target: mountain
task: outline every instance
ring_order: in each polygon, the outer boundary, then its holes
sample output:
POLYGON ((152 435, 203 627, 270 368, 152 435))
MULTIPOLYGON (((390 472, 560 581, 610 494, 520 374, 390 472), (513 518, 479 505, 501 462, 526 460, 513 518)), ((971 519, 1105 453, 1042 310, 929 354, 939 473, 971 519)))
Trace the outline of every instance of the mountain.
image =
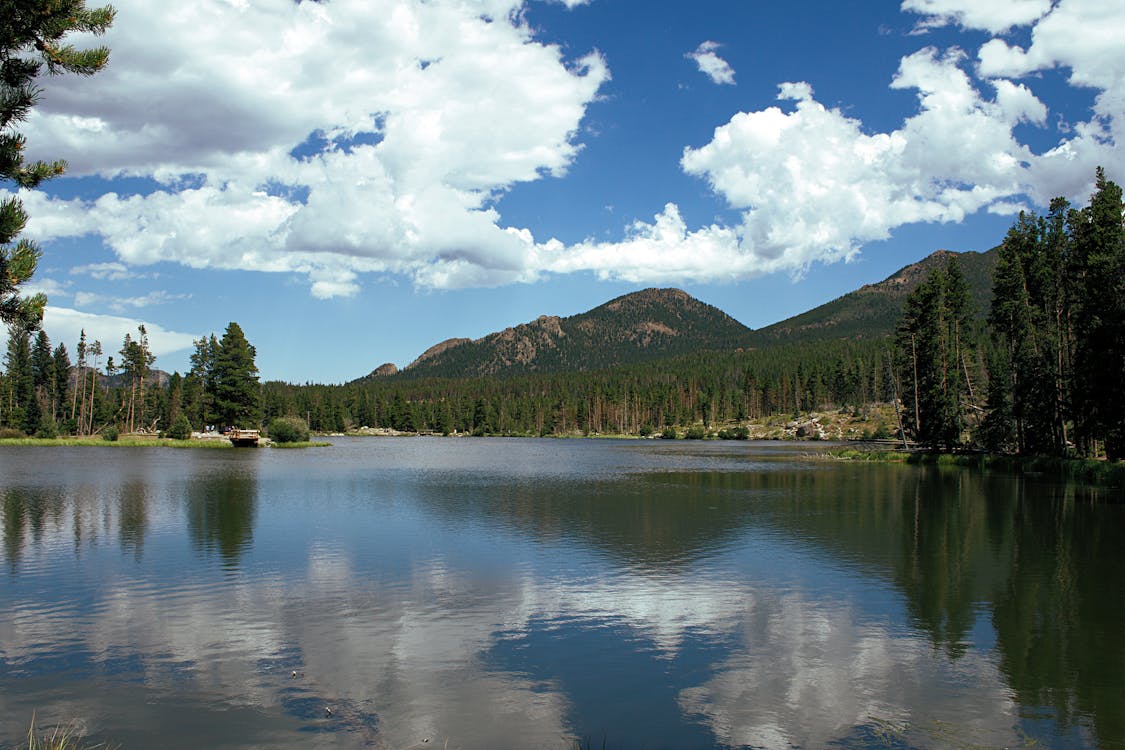
POLYGON ((998 258, 997 250, 993 249, 983 253, 971 252, 956 253, 940 249, 920 261, 902 268, 881 282, 867 285, 806 312, 755 331, 751 338, 751 346, 759 348, 777 344, 799 343, 844 338, 872 338, 893 335, 906 298, 931 271, 946 264, 952 258, 956 258, 970 289, 979 316, 987 315, 991 299, 992 273, 998 258))
POLYGON ((547 316, 475 340, 450 339, 433 346, 400 372, 399 377, 444 377, 589 370, 653 360, 697 351, 734 349, 748 345, 751 330, 716 308, 706 304, 677 289, 647 289, 614 299, 590 311, 569 317, 547 316))
POLYGON ((868 339, 892 336, 907 296, 929 272, 957 258, 980 316, 986 315, 991 297, 991 276, 997 260, 996 249, 984 253, 939 251, 880 280, 794 317, 754 331, 719 310, 677 289, 648 289, 619 297, 587 312, 564 318, 549 315, 478 339, 452 338, 432 346, 397 374, 393 365, 383 365, 366 377, 452 377, 594 370, 618 365, 642 363, 704 351, 728 351, 846 339, 868 339))

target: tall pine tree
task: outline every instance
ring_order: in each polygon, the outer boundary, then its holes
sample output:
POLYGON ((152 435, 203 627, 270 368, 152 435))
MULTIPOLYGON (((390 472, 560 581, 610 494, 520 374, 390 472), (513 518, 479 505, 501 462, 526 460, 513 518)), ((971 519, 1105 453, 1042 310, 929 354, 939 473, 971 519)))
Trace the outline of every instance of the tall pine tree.
POLYGON ((1116 460, 1125 458, 1125 227, 1123 223, 1122 188, 1106 178, 1104 170, 1099 167, 1096 174, 1096 190, 1087 208, 1073 216, 1074 254, 1082 273, 1075 281, 1078 297, 1075 313, 1075 408, 1080 441, 1085 445, 1097 439, 1103 440, 1107 457, 1116 460))
POLYGON ((989 320, 999 352, 991 359, 987 429, 981 432, 987 446, 999 449, 1012 444, 1019 453, 1063 455, 1072 449, 1081 455, 1097 455, 1102 444, 1109 459, 1125 458, 1125 229, 1122 222, 1122 190, 1097 169, 1096 190, 1087 207, 1073 211, 1061 197, 1053 200, 1046 218, 1022 213, 1000 247, 998 264, 993 279, 993 300, 989 320))
POLYGON ((237 323, 231 321, 214 351, 210 380, 212 385, 213 405, 216 420, 223 426, 246 428, 258 426, 261 418, 261 392, 255 360, 256 352, 237 323))
POLYGON ((929 447, 951 449, 960 445, 964 422, 963 398, 965 394, 964 351, 967 347, 972 318, 967 285, 955 261, 951 259, 945 268, 935 268, 907 298, 896 336, 898 367, 903 388, 901 395, 908 430, 918 442, 929 447))

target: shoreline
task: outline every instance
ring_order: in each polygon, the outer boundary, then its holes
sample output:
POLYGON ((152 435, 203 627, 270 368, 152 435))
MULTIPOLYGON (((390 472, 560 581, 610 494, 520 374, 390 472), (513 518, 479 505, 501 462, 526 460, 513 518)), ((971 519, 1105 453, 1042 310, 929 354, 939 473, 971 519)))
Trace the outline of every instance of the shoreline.
MULTIPOLYGON (((98 436, 39 438, 29 437, 0 439, 0 447, 82 447, 157 448, 224 450, 236 448, 225 438, 194 438, 183 440, 145 436, 121 436, 116 440, 110 441, 98 436)), ((275 448, 294 449, 332 446, 330 442, 276 443, 264 438, 257 448, 275 448)))
POLYGON ((882 450, 868 450, 849 447, 828 451, 820 455, 826 458, 843 461, 887 463, 900 463, 924 466, 951 466, 984 470, 998 470, 1018 473, 1030 476, 1047 475, 1061 479, 1081 482, 1107 489, 1125 487, 1125 463, 1094 459, 978 453, 946 453, 926 451, 882 450))

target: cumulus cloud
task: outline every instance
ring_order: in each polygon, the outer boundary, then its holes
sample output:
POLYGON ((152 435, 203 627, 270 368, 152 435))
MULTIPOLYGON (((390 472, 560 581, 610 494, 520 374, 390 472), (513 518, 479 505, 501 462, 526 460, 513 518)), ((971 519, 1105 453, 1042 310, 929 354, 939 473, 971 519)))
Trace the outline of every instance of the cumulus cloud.
POLYGON ((816 101, 811 85, 802 82, 781 84, 778 99, 789 103, 790 112, 779 106, 737 115, 716 130, 709 144, 683 152, 682 169, 702 178, 743 217, 737 227, 710 226, 690 231, 672 203, 651 223, 635 223, 623 243, 586 243, 563 253, 552 270, 596 269, 603 276, 642 282, 689 278, 704 282, 786 270, 799 273, 813 262, 831 262, 852 257, 863 243, 886 238, 894 227, 917 222, 953 222, 1025 189, 1020 165, 1033 157, 1011 134, 1016 122, 1044 119, 1045 109, 1028 89, 1006 82, 996 84, 996 98, 984 99, 961 66, 963 55, 926 49, 904 59, 891 86, 918 92, 919 112, 893 132, 868 134, 861 122, 816 101))
POLYGON ((925 16, 921 24, 922 29, 951 25, 985 30, 995 34, 1006 31, 1014 26, 1022 26, 1033 22, 1045 15, 1051 9, 1051 0, 903 0, 902 9, 925 16))
POLYGON ((652 221, 632 224, 623 242, 579 244, 557 260, 555 270, 594 269, 600 276, 638 282, 713 281, 785 270, 799 274, 813 263, 852 258, 865 243, 887 238, 896 227, 919 222, 957 222, 978 211, 1007 215, 1060 194, 1081 202, 1089 192, 1095 167, 1102 164, 1113 174, 1125 173, 1125 153, 1118 146, 1125 138, 1125 49, 1118 41, 1125 33, 1125 17, 1098 0, 1062 0, 1058 2, 982 3, 952 0, 905 2, 903 8, 927 15, 926 24, 950 23, 996 32, 1018 25, 1032 24, 1031 43, 1026 50, 995 38, 980 48, 975 64, 964 51, 927 48, 903 58, 890 88, 917 92, 918 111, 892 132, 872 132, 862 121, 819 103, 806 81, 779 85, 779 106, 734 115, 704 146, 684 149, 683 171, 704 179, 742 218, 730 226, 686 227, 675 204, 670 204, 652 221), (1063 125, 1058 146, 1036 154, 1015 135, 1018 125, 1048 126, 1051 112, 1035 92, 1037 73, 1055 67, 1069 68, 1071 85, 1097 90, 1092 119, 1063 125))
MULTIPOLYGON (((781 83, 778 105, 736 114, 716 129, 709 143, 683 150, 682 170, 704 181, 737 215, 731 223, 688 226, 673 196, 651 220, 631 223, 617 242, 588 240, 569 247, 503 222, 496 201, 515 185, 549 177, 562 178, 581 151, 579 128, 610 73, 599 53, 568 61, 557 47, 540 42, 523 20, 523 0, 340 0, 272 6, 205 0, 190 18, 138 0, 123 0, 109 42, 115 63, 91 80, 58 79, 28 125, 34 156, 71 155, 74 173, 143 176, 158 187, 141 195, 108 193, 93 201, 50 199, 41 193, 21 192, 32 218, 27 235, 40 240, 94 234, 101 237, 127 269, 166 260, 192 267, 302 274, 318 299, 358 294, 364 274, 401 274, 420 287, 447 288, 529 282, 554 273, 584 272, 639 283, 731 280, 779 270, 799 274, 811 264, 852 258, 865 243, 886 238, 896 227, 919 222, 957 222, 978 211, 1005 214, 1028 202, 1044 205, 1054 194, 1084 199, 1096 164, 1125 173, 1121 142, 1125 125, 1125 16, 1101 0, 904 0, 902 10, 919 15, 921 27, 948 25, 1000 34, 1014 27, 1031 28, 1027 48, 997 37, 973 52, 925 48, 903 58, 889 87, 917 93, 917 110, 894 129, 876 133, 857 117, 818 101, 809 82, 781 83), (1057 146, 1037 154, 1016 137, 1020 126, 1046 127, 1057 116, 1038 95, 1036 74, 1051 68, 1067 68, 1071 85, 1096 91, 1093 113, 1086 122, 1063 122, 1057 146)), ((733 83, 734 73, 708 40, 688 56, 717 83, 733 83)))
POLYGON ((70 348, 78 341, 82 330, 86 332, 87 339, 101 341, 106 351, 114 351, 127 334, 135 338, 139 324, 145 325, 152 353, 157 357, 190 348, 195 339, 201 338, 200 334, 190 334, 170 331, 158 325, 133 318, 93 314, 73 309, 47 305, 42 326, 52 341, 67 344, 70 348))
POLYGON ((1089 189, 1089 176, 1099 164, 1114 174, 1125 172, 1125 152, 1119 147, 1125 140, 1125 50, 1119 41, 1125 33, 1125 15, 1111 3, 1094 0, 1061 0, 1032 29, 1030 45, 1025 49, 1001 39, 993 39, 981 47, 978 54, 979 70, 984 77, 1031 78, 1043 71, 1055 68, 1068 69, 1070 85, 1096 91, 1092 116, 1088 121, 1066 124, 1071 136, 1030 164, 1031 182, 1042 187, 1033 194, 1040 203, 1052 194, 1077 195, 1089 189))
POLYGON ((521 0, 436 0, 352 0, 272 6, 204 0, 192 15, 170 13, 164 5, 125 0, 105 41, 113 51, 113 65, 91 80, 53 80, 51 94, 27 123, 32 156, 71 154, 71 174, 152 177, 160 189, 127 197, 111 192, 91 202, 36 199, 29 233, 43 239, 96 233, 129 267, 166 260, 196 267, 308 273, 317 297, 355 293, 355 273, 382 270, 463 285, 461 278, 430 272, 435 263, 448 270, 462 263, 471 269, 472 284, 524 278, 524 256, 536 246, 530 233, 514 233, 500 226, 492 202, 516 183, 563 175, 581 148, 576 136, 587 107, 609 74, 596 52, 569 63, 557 47, 539 43, 521 17, 521 0))
POLYGON ((735 81, 735 73, 733 69, 725 60, 718 56, 717 51, 721 45, 713 41, 705 41, 693 52, 686 56, 695 61, 700 71, 709 77, 714 83, 733 85, 735 81))

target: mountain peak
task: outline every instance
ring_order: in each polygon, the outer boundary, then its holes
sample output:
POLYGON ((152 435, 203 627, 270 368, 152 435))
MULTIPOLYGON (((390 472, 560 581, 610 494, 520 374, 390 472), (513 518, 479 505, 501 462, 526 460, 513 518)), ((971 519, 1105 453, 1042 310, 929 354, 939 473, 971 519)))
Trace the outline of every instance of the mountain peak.
POLYGON ((621 296, 587 312, 565 318, 547 315, 476 340, 452 339, 430 348, 402 372, 418 376, 500 375, 533 372, 588 370, 633 363, 701 350, 734 348, 743 344, 751 331, 721 311, 694 298, 682 290, 650 288, 621 296))

